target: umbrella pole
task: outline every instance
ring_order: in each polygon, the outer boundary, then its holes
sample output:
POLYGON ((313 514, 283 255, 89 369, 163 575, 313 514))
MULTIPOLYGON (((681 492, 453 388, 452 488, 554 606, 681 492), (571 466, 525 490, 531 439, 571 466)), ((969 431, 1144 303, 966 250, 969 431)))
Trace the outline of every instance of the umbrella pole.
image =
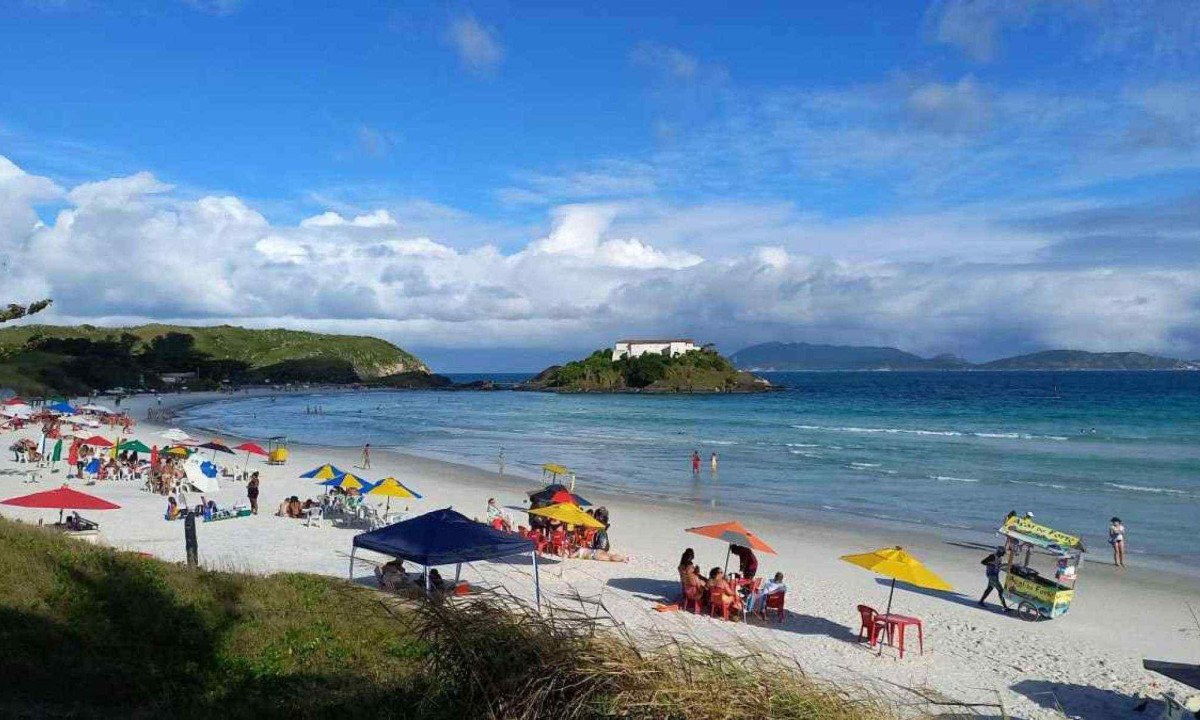
POLYGON ((893 577, 887 605, 887 610, 885 611, 885 615, 889 615, 895 588, 896 584, 896 581, 893 577))
POLYGON ((460 581, 461 569, 461 562, 456 565, 455 582, 456 587, 460 581))
POLYGON ((732 546, 730 545, 727 550, 727 554, 724 567, 724 571, 727 575, 728 569, 728 564, 732 546))
POLYGON ((535 595, 538 612, 540 613, 541 609, 540 577, 540 573, 538 559, 538 554, 536 548, 530 553, 533 560, 535 591, 535 595))

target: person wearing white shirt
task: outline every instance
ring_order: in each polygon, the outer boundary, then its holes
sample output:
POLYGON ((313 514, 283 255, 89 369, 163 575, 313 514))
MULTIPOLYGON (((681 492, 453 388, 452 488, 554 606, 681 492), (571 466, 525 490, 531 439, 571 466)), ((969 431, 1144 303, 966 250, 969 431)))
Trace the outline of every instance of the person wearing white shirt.
POLYGON ((782 572, 777 572, 772 579, 765 583, 759 592, 754 594, 747 609, 748 612, 759 611, 765 606, 765 600, 767 596, 778 593, 786 593, 787 589, 782 572))

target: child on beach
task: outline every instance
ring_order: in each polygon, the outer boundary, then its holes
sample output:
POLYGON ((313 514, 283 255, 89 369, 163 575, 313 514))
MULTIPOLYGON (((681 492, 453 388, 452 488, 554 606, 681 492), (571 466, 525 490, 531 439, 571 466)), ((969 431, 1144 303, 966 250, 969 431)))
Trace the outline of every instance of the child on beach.
POLYGON ((1113 549, 1114 565, 1121 568, 1125 567, 1125 528, 1119 517, 1112 517, 1110 523, 1108 540, 1113 549))

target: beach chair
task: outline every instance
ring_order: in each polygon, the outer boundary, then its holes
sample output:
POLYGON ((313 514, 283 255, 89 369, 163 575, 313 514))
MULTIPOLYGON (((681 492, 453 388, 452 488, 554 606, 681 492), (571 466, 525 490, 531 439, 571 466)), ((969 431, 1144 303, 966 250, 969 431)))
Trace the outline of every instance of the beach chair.
POLYGON ((319 505, 305 510, 305 527, 323 527, 325 508, 319 505))
POLYGON ((786 592, 777 592, 764 597, 760 612, 761 616, 766 620, 769 610, 776 610, 778 622, 782 623, 786 615, 785 606, 786 592))
POLYGON ((858 605, 857 608, 860 614, 861 624, 858 636, 859 641, 864 640, 864 635, 869 645, 873 647, 879 638, 879 632, 886 629, 886 623, 878 619, 878 613, 874 608, 864 605, 858 605))
POLYGON ((730 610, 735 600, 726 597, 726 594, 714 588, 708 592, 708 600, 710 617, 716 617, 719 611, 725 621, 730 619, 730 610))
POLYGON ((560 527, 554 531, 548 543, 549 549, 552 554, 563 556, 569 554, 569 541, 565 529, 560 527))
POLYGON ((694 585, 684 588, 682 607, 685 612, 690 605, 694 614, 701 614, 703 607, 703 591, 700 586, 694 585))

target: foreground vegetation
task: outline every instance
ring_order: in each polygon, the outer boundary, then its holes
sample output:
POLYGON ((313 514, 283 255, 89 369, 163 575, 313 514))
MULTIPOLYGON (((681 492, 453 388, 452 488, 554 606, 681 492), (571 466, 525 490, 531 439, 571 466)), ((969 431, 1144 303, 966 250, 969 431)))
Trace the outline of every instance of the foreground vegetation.
POLYGON ((888 717, 886 709, 856 692, 853 697, 763 658, 730 656, 671 643, 655 650, 640 649, 616 630, 598 630, 596 620, 560 612, 540 615, 494 594, 452 604, 395 598, 330 578, 293 573, 263 577, 197 570, 83 544, 42 529, 0 520, 0 672, 7 679, 0 694, 0 717, 242 717, 581 718, 827 718, 841 720, 888 717))
POLYGON ((740 371, 726 358, 707 347, 671 357, 655 353, 647 353, 634 358, 613 359, 611 350, 601 348, 582 360, 548 368, 526 384, 525 389, 585 392, 614 392, 631 391, 656 392, 751 392, 769 389, 770 385, 745 371, 740 371))
POLYGON ((376 338, 324 334, 278 329, 259 330, 228 326, 194 327, 153 324, 127 328, 103 328, 85 325, 75 327, 30 325, 0 329, 0 387, 9 387, 26 394, 79 394, 118 387, 161 387, 159 376, 164 373, 198 372, 193 389, 213 387, 225 380, 236 383, 273 382, 353 383, 403 373, 425 373, 429 371, 419 359, 390 343, 376 338))

